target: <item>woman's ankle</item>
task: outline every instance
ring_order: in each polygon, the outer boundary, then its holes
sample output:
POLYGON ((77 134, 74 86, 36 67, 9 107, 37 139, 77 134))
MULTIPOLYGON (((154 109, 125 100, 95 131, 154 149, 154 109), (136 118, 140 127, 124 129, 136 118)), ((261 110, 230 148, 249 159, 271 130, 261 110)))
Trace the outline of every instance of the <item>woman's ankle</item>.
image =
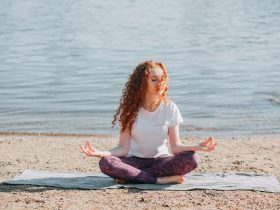
POLYGON ((128 180, 120 179, 115 179, 115 182, 119 184, 124 184, 130 182, 128 180))
POLYGON ((174 183, 178 184, 182 184, 185 180, 184 176, 176 175, 174 176, 158 177, 156 185, 157 184, 170 184, 174 183))

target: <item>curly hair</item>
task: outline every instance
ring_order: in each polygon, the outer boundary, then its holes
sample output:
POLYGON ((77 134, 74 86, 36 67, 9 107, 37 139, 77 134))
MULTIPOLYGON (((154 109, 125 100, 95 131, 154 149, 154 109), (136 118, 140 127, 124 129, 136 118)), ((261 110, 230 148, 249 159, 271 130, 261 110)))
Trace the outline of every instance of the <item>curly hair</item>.
POLYGON ((117 120, 121 123, 120 124, 121 132, 127 131, 131 134, 132 127, 135 119, 137 116, 139 110, 142 105, 145 94, 147 87, 147 79, 149 74, 154 67, 159 67, 163 70, 163 74, 161 79, 158 83, 156 87, 156 91, 163 90, 163 91, 157 98, 155 104, 161 101, 169 101, 167 94, 168 86, 168 79, 167 70, 164 64, 160 62, 152 61, 145 61, 145 62, 138 64, 131 75, 129 75, 128 80, 125 84, 120 101, 119 109, 118 107, 115 115, 113 116, 112 127, 113 128, 117 120))

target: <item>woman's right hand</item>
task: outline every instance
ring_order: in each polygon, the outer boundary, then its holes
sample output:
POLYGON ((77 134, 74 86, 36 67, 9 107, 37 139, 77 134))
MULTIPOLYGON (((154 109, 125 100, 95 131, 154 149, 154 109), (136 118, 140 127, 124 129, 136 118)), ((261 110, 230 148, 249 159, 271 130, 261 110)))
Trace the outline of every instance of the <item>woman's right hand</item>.
POLYGON ((209 137, 208 138, 208 139, 203 142, 199 144, 198 143, 197 149, 198 147, 198 151, 202 151, 209 152, 215 150, 215 149, 217 145, 217 143, 215 143, 215 140, 213 136, 209 137))
POLYGON ((102 158, 103 157, 111 155, 109 153, 109 151, 100 151, 93 147, 89 141, 86 141, 86 145, 84 148, 81 144, 80 146, 81 150, 88 156, 90 157, 91 156, 102 158))

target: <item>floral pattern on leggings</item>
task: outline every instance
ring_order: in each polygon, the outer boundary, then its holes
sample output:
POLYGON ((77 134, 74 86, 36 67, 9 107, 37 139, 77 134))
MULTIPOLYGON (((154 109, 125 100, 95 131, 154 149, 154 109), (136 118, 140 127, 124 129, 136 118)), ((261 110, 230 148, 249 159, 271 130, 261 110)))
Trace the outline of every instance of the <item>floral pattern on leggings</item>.
POLYGON ((180 153, 174 156, 153 158, 126 157, 109 156, 101 158, 99 162, 99 166, 102 172, 107 175, 115 179, 121 179, 136 183, 148 183, 155 184, 158 177, 170 176, 179 175, 184 175, 190 172, 195 169, 200 161, 199 155, 193 151, 189 151, 180 153))

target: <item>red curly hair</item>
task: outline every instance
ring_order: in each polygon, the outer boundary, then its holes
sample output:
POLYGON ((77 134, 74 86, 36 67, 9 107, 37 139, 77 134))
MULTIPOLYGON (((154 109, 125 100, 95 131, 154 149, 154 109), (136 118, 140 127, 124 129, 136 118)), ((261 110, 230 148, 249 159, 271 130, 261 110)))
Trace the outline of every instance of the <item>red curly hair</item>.
POLYGON ((152 61, 145 61, 145 62, 138 64, 131 75, 129 75, 128 79, 122 92, 122 96, 120 100, 120 104, 117 110, 115 115, 113 116, 112 127, 115 125, 117 120, 120 122, 121 132, 127 131, 131 134, 132 127, 135 119, 137 117, 138 111, 142 105, 143 101, 147 88, 147 79, 149 74, 154 67, 159 67, 163 70, 163 74, 161 79, 158 83, 156 87, 156 91, 163 90, 163 91, 158 97, 155 104, 161 101, 169 101, 167 94, 168 86, 168 79, 167 70, 164 64, 160 62, 152 61))

